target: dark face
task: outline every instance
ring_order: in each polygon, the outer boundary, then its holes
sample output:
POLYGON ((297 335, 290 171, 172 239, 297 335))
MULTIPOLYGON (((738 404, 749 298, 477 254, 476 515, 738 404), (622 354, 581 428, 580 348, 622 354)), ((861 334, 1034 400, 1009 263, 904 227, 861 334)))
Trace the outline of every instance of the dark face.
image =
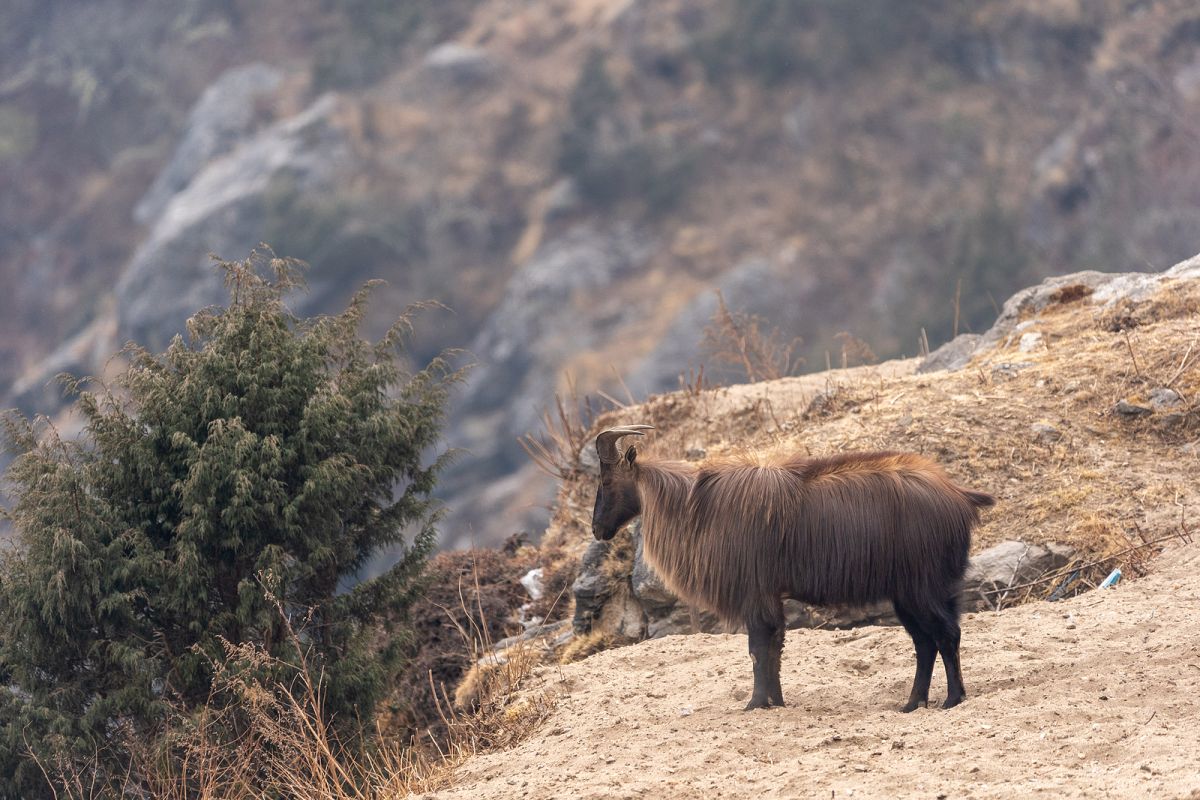
POLYGON ((593 535, 598 540, 609 540, 627 523, 641 513, 640 499, 636 486, 634 461, 637 453, 634 447, 630 447, 620 461, 612 464, 601 463, 601 474, 592 519, 593 535))

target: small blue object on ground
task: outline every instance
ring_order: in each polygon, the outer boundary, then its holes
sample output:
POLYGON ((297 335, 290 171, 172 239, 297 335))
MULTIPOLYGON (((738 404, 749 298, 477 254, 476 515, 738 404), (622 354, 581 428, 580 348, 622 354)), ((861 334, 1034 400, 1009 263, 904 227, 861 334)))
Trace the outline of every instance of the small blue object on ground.
POLYGON ((1109 588, 1116 584, 1122 576, 1122 571, 1118 568, 1112 571, 1101 583, 1098 588, 1102 589, 1109 588))

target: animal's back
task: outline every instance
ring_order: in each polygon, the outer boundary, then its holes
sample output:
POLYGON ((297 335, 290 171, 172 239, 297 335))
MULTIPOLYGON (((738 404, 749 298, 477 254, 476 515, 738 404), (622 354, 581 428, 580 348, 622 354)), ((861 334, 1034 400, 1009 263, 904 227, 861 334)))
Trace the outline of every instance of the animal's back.
POLYGON ((911 453, 849 453, 825 458, 791 458, 768 463, 729 462, 699 470, 689 505, 690 515, 707 555, 725 563, 692 578, 702 586, 702 596, 721 598, 719 613, 734 618, 742 612, 733 606, 745 596, 739 585, 773 586, 795 598, 816 604, 863 603, 888 598, 923 599, 955 590, 966 569, 971 528, 978 520, 978 506, 990 504, 991 497, 956 486, 934 461, 911 453))
POLYGON ((887 598, 920 599, 955 591, 967 567, 971 529, 978 522, 978 507, 992 502, 989 496, 957 487, 934 461, 915 454, 885 452, 793 461, 785 467, 800 480, 798 525, 781 532, 788 592, 797 598, 818 604, 868 602, 887 598))

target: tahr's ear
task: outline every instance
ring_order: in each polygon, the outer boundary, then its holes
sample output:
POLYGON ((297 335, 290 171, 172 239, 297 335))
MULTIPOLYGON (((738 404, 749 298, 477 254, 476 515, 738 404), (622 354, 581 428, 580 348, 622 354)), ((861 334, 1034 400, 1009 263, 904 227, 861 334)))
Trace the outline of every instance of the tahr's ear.
POLYGON ((628 466, 632 466, 636 460, 637 454, 637 446, 631 445, 626 451, 624 458, 628 466))

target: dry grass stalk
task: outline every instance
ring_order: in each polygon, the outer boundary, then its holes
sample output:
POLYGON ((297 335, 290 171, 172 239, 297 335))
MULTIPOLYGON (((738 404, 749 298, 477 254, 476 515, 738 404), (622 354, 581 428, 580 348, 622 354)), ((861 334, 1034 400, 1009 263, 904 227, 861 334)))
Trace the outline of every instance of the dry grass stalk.
MULTIPOLYGON (((166 732, 150 742, 127 737, 132 758, 119 795, 170 800, 266 800, 281 797, 301 797, 313 800, 384 800, 443 788, 462 759, 479 751, 510 746, 525 737, 553 709, 549 694, 520 692, 536 662, 531 659, 510 658, 507 667, 491 676, 481 691, 478 712, 462 713, 446 705, 447 745, 390 740, 377 729, 370 741, 343 741, 324 711, 324 686, 320 667, 312 662, 302 634, 295 632, 285 611, 277 605, 295 661, 287 663, 254 644, 224 642, 224 658, 214 663, 213 689, 207 704, 195 712, 178 708, 166 732)), ((58 797, 81 800, 112 796, 112 785, 103 785, 94 763, 60 763, 46 773, 58 797)), ((477 649, 487 646, 485 625, 473 634, 455 623, 461 635, 479 637, 470 640, 477 649)))
POLYGON ((846 331, 841 331, 833 337, 841 346, 841 368, 846 369, 851 366, 871 364, 877 362, 877 356, 869 345, 863 340, 846 331))
POLYGON ((678 377, 680 388, 685 397, 692 399, 699 398, 708 387, 705 377, 704 365, 702 364, 696 369, 689 367, 687 374, 681 373, 678 377))
MULTIPOLYGON (((526 434, 518 439, 520 446, 539 469, 550 476, 565 481, 581 471, 581 453, 588 440, 588 433, 599 410, 594 408, 590 397, 580 400, 576 384, 568 377, 569 394, 566 400, 556 392, 554 410, 544 410, 542 414, 543 429, 540 435, 526 434)), ((606 399, 616 407, 619 403, 605 395, 606 399)))

